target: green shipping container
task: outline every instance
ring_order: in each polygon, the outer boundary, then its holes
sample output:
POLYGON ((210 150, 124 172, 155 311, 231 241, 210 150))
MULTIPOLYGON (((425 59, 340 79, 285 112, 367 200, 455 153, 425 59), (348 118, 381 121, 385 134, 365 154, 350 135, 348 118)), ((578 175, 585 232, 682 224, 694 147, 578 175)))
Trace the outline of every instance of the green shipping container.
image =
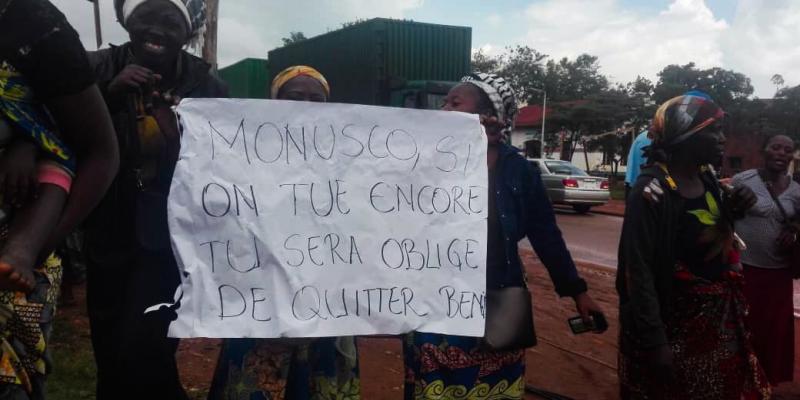
POLYGON ((270 51, 269 55, 270 71, 275 74, 292 65, 309 65, 319 70, 328 80, 331 86, 331 101, 336 102, 375 105, 390 105, 392 90, 403 88, 409 81, 456 81, 469 72, 471 51, 471 28, 376 18, 270 51))
POLYGON ((219 70, 218 75, 229 86, 229 96, 235 98, 251 98, 262 99, 270 97, 268 89, 269 79, 268 61, 263 59, 247 58, 219 70))

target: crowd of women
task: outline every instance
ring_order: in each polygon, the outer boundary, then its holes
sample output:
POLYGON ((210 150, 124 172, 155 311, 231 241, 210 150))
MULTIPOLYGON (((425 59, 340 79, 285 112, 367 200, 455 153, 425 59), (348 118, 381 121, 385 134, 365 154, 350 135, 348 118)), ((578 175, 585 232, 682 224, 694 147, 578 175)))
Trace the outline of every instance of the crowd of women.
MULTIPOLYGON (((44 383, 51 366, 47 347, 61 278, 60 261, 50 253, 67 234, 83 221, 88 269, 87 298, 97 375, 97 399, 186 399, 175 358, 178 341, 165 335, 172 311, 143 314, 145 307, 170 301, 181 279, 168 241, 166 200, 181 141, 172 107, 183 98, 226 97, 225 87, 210 72, 210 65, 183 50, 206 26, 203 0, 114 0, 117 18, 130 35, 129 43, 87 54, 63 15, 46 0, 0 0, 0 295, 0 399, 45 399, 44 383)), ((786 175, 796 147, 788 136, 770 137, 763 146, 764 166, 721 182, 713 170, 722 158, 724 111, 703 93, 692 92, 663 103, 653 118, 646 164, 631 188, 621 240, 617 284, 620 300, 619 374, 621 399, 768 399, 773 386, 792 379, 794 355, 792 281, 798 229, 792 223, 800 206, 800 187, 786 175)), ((562 238, 538 172, 506 141, 518 111, 513 89, 499 76, 475 72, 467 76, 447 94, 442 110, 479 114, 488 137, 489 203, 487 250, 487 291, 520 290, 530 300, 517 243, 527 236, 548 271, 559 296, 574 298, 576 309, 587 323, 603 313, 589 295, 562 238)), ((358 351, 354 337, 308 339, 228 339, 223 343, 209 397, 213 399, 356 399, 360 397, 358 351)), ((525 389, 526 348, 535 342, 529 339, 500 345, 487 339, 415 333, 405 336, 405 399, 522 399, 525 389)), ((271 85, 272 99, 325 102, 331 97, 330 85, 318 70, 298 65, 278 74, 271 85)), ((533 329, 487 315, 487 329, 533 329)))

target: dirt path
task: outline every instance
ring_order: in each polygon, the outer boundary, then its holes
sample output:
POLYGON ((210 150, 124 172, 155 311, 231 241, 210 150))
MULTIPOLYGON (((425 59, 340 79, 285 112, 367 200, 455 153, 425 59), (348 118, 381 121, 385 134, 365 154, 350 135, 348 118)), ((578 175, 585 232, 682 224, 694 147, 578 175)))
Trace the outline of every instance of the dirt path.
MULTIPOLYGON (((525 263, 534 300, 536 330, 539 338, 539 345, 528 351, 526 380, 529 385, 580 400, 617 400, 616 356, 618 328, 616 310, 617 299, 613 284, 615 272, 607 268, 583 264, 579 265, 580 272, 589 284, 592 296, 608 313, 610 328, 604 335, 587 334, 576 336, 569 332, 566 320, 576 314, 572 300, 557 299, 544 268, 530 251, 523 251, 522 256, 525 263)), ((358 342, 361 360, 362 398, 366 400, 401 400, 403 391, 403 370, 401 341, 395 338, 360 338, 358 342)), ((211 381, 220 341, 207 339, 182 340, 178 355, 182 379, 192 399, 204 399, 211 381)), ((69 324, 71 337, 58 338, 63 343, 54 343, 56 349, 78 341, 87 343, 88 327, 84 312, 84 295, 81 287, 78 291, 79 306, 62 309, 58 317, 60 325, 69 324)), ((800 399, 800 383, 779 388, 776 399, 800 399)), ((797 368, 795 380, 800 381, 800 368, 797 368)), ((74 382, 84 387, 94 382, 74 382)), ((800 351, 798 351, 797 365, 800 365, 800 351)), ((65 373, 57 370, 55 378, 65 373)), ((800 333, 800 322, 796 326, 800 333)), ((800 339, 796 347, 800 350, 800 339)), ((529 399, 537 398, 530 394, 529 399)))

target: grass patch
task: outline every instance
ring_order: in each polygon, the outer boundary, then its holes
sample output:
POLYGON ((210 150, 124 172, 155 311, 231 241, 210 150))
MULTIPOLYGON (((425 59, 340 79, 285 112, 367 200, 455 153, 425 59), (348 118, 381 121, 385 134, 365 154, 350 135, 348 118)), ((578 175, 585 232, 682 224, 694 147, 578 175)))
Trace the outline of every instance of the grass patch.
POLYGON ((624 187, 620 188, 621 187, 615 187, 611 188, 610 193, 611 199, 616 200, 624 200, 625 198, 625 191, 624 187))
POLYGON ((56 319, 50 343, 50 347, 54 364, 54 369, 47 382, 47 399, 52 400, 66 400, 95 399, 96 371, 92 349, 91 341, 88 335, 79 331, 66 320, 62 319, 56 319))
POLYGON ((610 189, 610 193, 611 199, 616 200, 625 200, 625 184, 623 180, 613 180, 610 189))

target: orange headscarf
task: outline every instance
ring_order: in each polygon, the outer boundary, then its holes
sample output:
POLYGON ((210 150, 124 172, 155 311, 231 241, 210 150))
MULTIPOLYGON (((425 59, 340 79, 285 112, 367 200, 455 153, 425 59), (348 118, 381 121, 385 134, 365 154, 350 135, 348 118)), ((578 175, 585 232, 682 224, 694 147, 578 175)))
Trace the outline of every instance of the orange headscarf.
POLYGON ((274 79, 271 86, 271 98, 276 99, 281 88, 292 79, 299 76, 308 76, 318 81, 323 87, 327 96, 330 97, 330 87, 327 81, 323 75, 315 69, 311 67, 302 65, 293 66, 286 69, 279 73, 274 79))

